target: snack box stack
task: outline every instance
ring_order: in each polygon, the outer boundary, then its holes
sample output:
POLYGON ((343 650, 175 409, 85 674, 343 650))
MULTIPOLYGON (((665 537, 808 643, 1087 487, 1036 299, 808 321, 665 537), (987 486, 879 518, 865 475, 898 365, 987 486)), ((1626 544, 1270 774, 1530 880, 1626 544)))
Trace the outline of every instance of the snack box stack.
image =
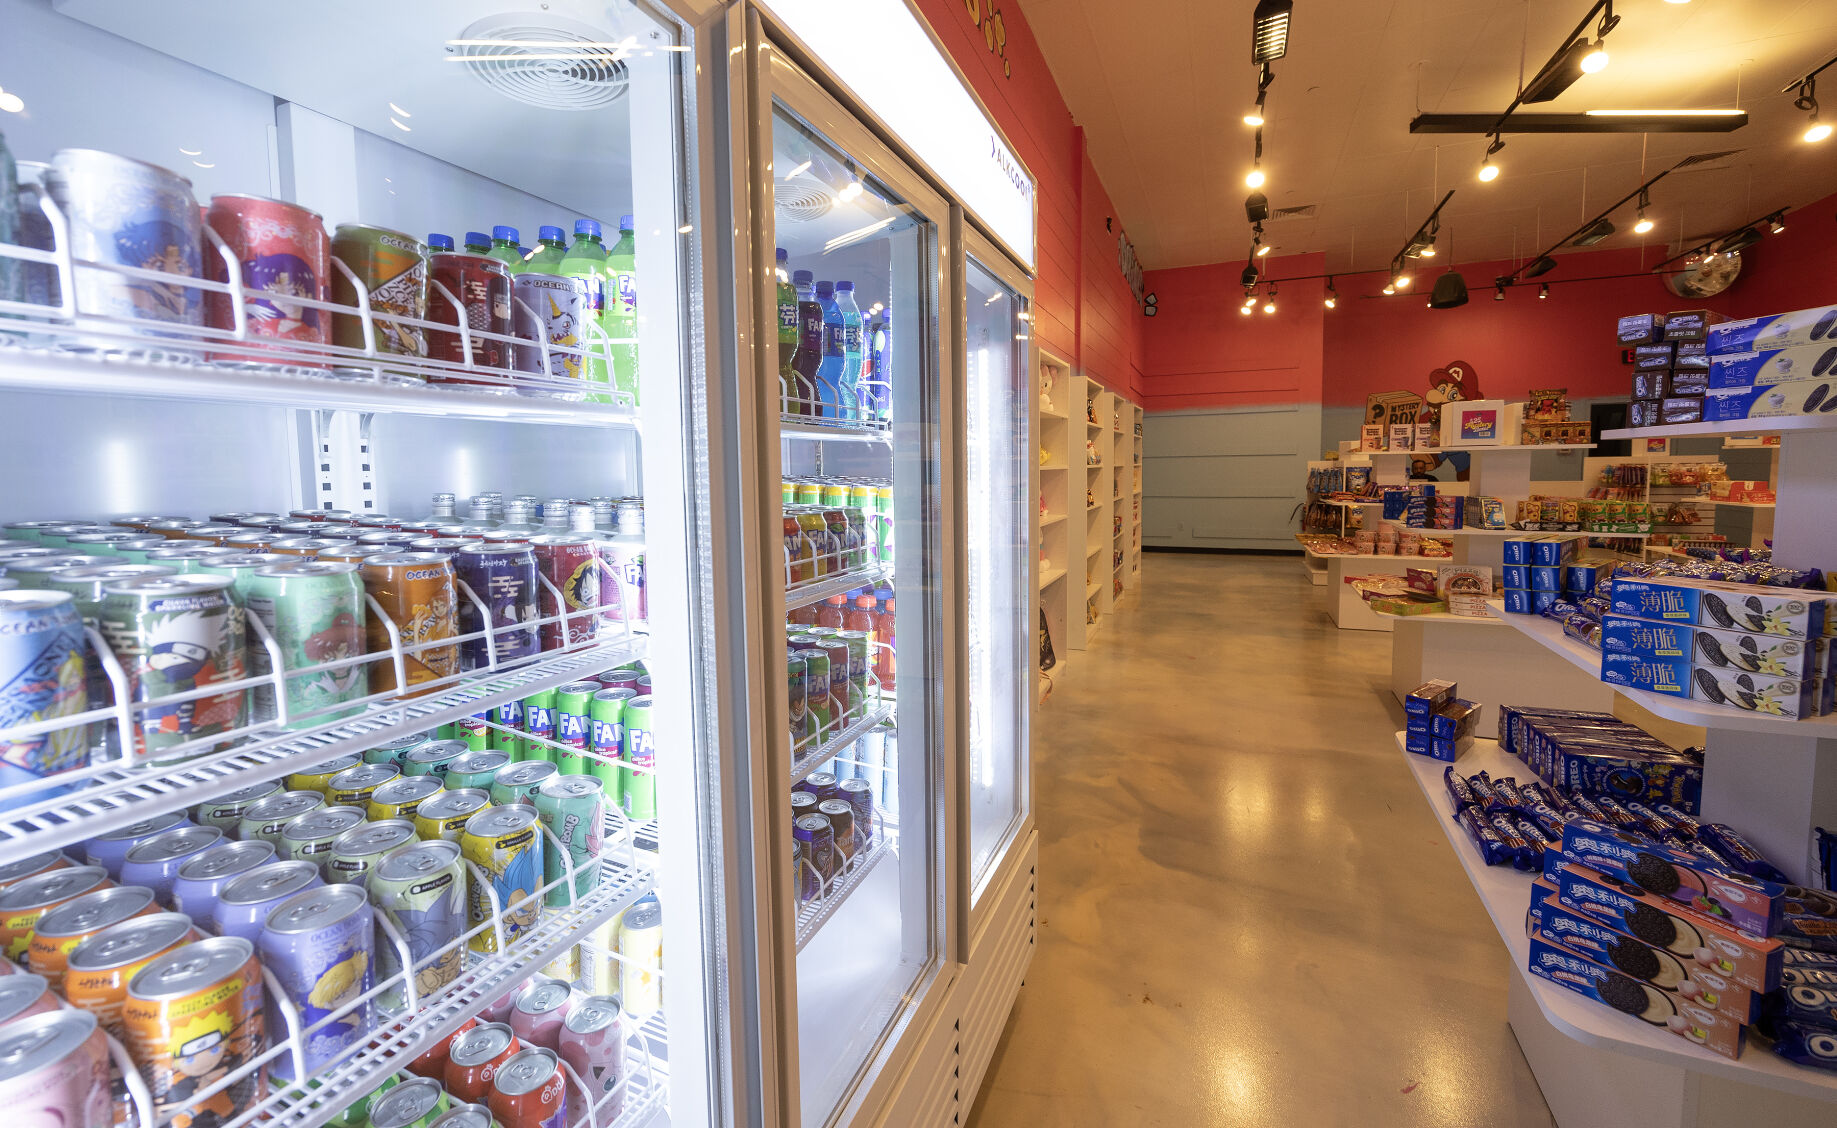
POLYGON ((1714 328, 1727 319, 1709 310, 1691 310, 1662 314, 1638 314, 1619 318, 1617 340, 1624 346, 1632 346, 1633 366, 1629 426, 1636 427, 1700 422, 1706 418, 1706 394, 1709 388, 1710 354, 1714 351, 1708 340, 1714 328))
POLYGON ((1466 497, 1462 510, 1466 528, 1505 529, 1507 525, 1504 503, 1500 498, 1480 495, 1466 497))
POLYGON ((1611 800, 1632 798, 1650 805, 1662 804, 1692 815, 1700 804, 1703 759, 1700 752, 1675 750, 1636 726, 1605 713, 1501 705, 1498 736, 1501 749, 1524 763, 1529 773, 1567 795, 1606 797, 1611 800))
POLYGON ((1480 707, 1476 702, 1459 699, 1456 682, 1438 680, 1428 682, 1411 692, 1404 701, 1406 720, 1405 751, 1452 763, 1472 747, 1480 707))
POLYGON ((1829 595, 1805 589, 1740 584, 1673 576, 1643 576, 1620 573, 1613 576, 1601 632, 1601 680, 1611 685, 1675 695, 1721 707, 1798 720, 1831 714, 1837 688, 1831 667, 1829 630, 1837 626, 1829 595))
POLYGON ((1434 494, 1428 499, 1426 527, 1441 530, 1452 530, 1464 527, 1465 515, 1468 502, 1472 500, 1461 495, 1434 494))
POLYGON ((1747 419, 1828 415, 1837 411, 1833 393, 1837 385, 1837 305, 1826 306, 1711 325, 1705 338, 1709 357, 1702 419, 1713 422, 1747 419))
POLYGON ((1504 603, 1506 612, 1520 614, 1540 614, 1549 608, 1563 591, 1565 565, 1574 562, 1581 543, 1576 537, 1546 536, 1507 537, 1502 543, 1504 603))
POLYGON ((1524 422, 1520 437, 1521 445, 1585 445, 1593 443, 1592 422, 1588 421, 1563 420, 1551 422, 1524 422))
POLYGON ((1565 565, 1563 569, 1563 590, 1559 598, 1540 614, 1561 623, 1566 635, 1598 651, 1602 645, 1602 624, 1610 606, 1607 598, 1596 593, 1604 588, 1610 566, 1597 563, 1584 562, 1565 565))

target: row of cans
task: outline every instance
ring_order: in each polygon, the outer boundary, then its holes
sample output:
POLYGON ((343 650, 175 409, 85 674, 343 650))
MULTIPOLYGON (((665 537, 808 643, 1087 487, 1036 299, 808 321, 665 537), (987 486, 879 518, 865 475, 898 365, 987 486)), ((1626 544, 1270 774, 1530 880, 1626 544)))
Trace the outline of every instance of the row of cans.
POLYGON ((781 480, 782 504, 787 513, 798 509, 815 508, 820 510, 845 509, 858 514, 865 531, 863 538, 868 560, 890 565, 893 561, 893 486, 888 479, 838 476, 791 476, 781 480))
POLYGON ((789 721, 794 749, 827 740, 870 711, 879 699, 879 686, 869 675, 874 652, 869 632, 787 623, 787 696, 789 721))
POLYGON ((869 781, 855 778, 841 779, 829 772, 816 772, 793 786, 791 797, 794 850, 794 886, 800 901, 815 901, 827 896, 837 879, 847 870, 851 862, 872 847, 876 838, 874 787, 869 781))

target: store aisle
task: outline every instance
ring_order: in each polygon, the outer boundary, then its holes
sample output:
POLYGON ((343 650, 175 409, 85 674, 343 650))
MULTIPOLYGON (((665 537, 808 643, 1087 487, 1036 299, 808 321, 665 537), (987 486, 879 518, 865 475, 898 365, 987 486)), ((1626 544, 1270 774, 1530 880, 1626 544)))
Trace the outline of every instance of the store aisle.
POLYGON ((1504 1018, 1508 969, 1505 951, 1394 748, 1402 714, 1388 695, 1389 636, 1336 630, 1325 617, 1323 589, 1308 586, 1295 559, 1145 554, 1143 587, 1072 662, 1038 716, 1035 746, 1040 834, 1039 949, 970 1123, 978 1128, 1117 1126, 1549 1126, 1553 1123, 1504 1018))

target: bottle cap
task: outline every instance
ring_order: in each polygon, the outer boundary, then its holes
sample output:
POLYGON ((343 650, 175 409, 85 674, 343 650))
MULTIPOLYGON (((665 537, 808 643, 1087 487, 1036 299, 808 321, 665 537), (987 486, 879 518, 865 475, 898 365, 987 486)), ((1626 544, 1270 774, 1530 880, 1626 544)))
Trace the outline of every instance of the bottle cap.
POLYGON ((539 227, 538 235, 539 241, 563 241, 564 233, 559 226, 543 225, 539 227))
POLYGON ((504 240, 514 245, 520 242, 519 230, 509 226, 500 225, 492 227, 492 239, 504 240))
POLYGON ((438 233, 430 233, 427 238, 427 243, 431 251, 453 251, 454 243, 450 235, 438 233))
POLYGON ((793 281, 795 285, 803 285, 810 284, 813 280, 813 273, 808 270, 798 270, 793 272, 793 281))
POLYGON ((619 225, 621 232, 630 232, 634 230, 634 215, 627 214, 620 217, 619 225))
POLYGON ((835 288, 837 292, 853 292, 854 288, 854 282, 847 280, 841 280, 836 283, 835 288))
POLYGON ((786 249, 782 248, 776 248, 775 258, 778 263, 783 263, 788 261, 788 254, 786 249))
POLYGON ((482 232, 474 231, 465 232, 464 241, 467 246, 488 246, 491 242, 491 237, 482 232))
POLYGON ((833 285, 829 280, 817 281, 816 288, 816 292, 819 297, 832 297, 834 292, 833 285))
POLYGON ((576 220, 574 224, 574 232, 576 236, 588 236, 596 238, 600 237, 602 233, 600 224, 595 220, 583 218, 576 220))

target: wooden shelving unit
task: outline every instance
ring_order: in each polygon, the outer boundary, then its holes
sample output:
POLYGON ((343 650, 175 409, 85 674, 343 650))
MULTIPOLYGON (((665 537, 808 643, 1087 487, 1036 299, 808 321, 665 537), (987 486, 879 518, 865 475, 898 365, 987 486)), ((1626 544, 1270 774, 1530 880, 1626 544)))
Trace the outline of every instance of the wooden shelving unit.
MULTIPOLYGON (((1082 599, 1078 581, 1067 577, 1082 575, 1084 499, 1081 490, 1083 452, 1082 382, 1074 377, 1069 364, 1048 352, 1035 349, 1035 390, 1032 400, 1036 441, 1035 497, 1033 539, 1036 583, 1040 609, 1046 622, 1055 659, 1050 675, 1055 677, 1067 667, 1071 650, 1082 645, 1082 599)), ((1050 684, 1044 676, 1035 678, 1042 699, 1050 684)))

